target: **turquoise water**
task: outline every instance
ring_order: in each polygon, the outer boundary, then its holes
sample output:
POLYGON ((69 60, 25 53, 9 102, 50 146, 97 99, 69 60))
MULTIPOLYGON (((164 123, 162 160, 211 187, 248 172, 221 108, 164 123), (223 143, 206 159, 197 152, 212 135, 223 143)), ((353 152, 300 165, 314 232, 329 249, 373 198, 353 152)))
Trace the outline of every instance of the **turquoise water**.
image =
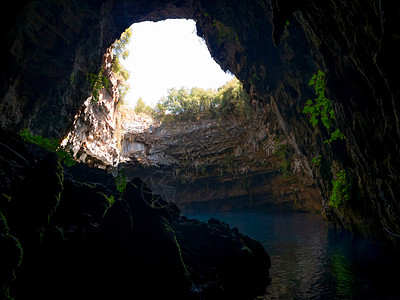
POLYGON ((187 217, 207 221, 212 217, 228 223, 231 227, 236 227, 243 233, 261 242, 271 257, 272 265, 270 272, 271 283, 267 288, 266 294, 256 299, 400 299, 400 259, 399 254, 385 244, 355 235, 328 225, 323 219, 321 215, 290 212, 274 212, 272 213, 225 213, 186 215, 187 217))

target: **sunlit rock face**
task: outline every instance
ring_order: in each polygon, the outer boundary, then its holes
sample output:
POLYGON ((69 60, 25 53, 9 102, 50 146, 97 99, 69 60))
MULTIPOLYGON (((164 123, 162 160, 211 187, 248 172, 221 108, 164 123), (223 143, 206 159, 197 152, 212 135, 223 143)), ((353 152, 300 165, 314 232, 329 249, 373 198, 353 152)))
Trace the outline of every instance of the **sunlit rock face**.
POLYGON ((125 126, 119 169, 124 171, 131 178, 139 176, 156 192, 164 198, 176 203, 186 212, 205 210, 223 211, 273 209, 291 209, 311 211, 321 211, 320 194, 304 166, 304 157, 298 156, 284 137, 277 134, 277 129, 266 120, 271 108, 267 107, 261 112, 255 113, 251 120, 243 121, 228 118, 221 120, 214 119, 186 122, 166 123, 159 125, 144 122, 144 116, 136 116, 136 121, 131 120, 125 126))
POLYGON ((77 161, 83 162, 89 165, 104 168, 112 167, 117 165, 119 161, 119 129, 120 125, 117 117, 116 108, 119 101, 118 80, 112 70, 112 49, 109 48, 103 58, 102 70, 102 75, 106 77, 109 82, 109 86, 100 90, 98 100, 91 96, 87 99, 79 110, 76 116, 71 129, 63 142, 67 150, 69 150, 77 161))
MULTIPOLYGON (((398 182, 400 166, 399 81, 396 61, 400 49, 399 28, 399 2, 374 0, 364 1, 292 1, 288 0, 270 1, 216 1, 212 0, 178 1, 54 1, 21 1, 15 8, 7 7, 3 13, 9 17, 1 20, 2 58, 4 63, 0 77, 0 127, 15 131, 25 127, 47 136, 59 136, 67 133, 79 108, 89 96, 89 85, 85 78, 87 73, 99 71, 103 54, 120 33, 134 22, 171 18, 192 18, 196 20, 199 34, 203 36, 213 57, 224 70, 229 70, 236 75, 256 101, 270 104, 274 111, 273 115, 298 155, 304 155, 322 194, 324 214, 331 220, 351 230, 374 236, 382 236, 385 231, 400 235, 399 188, 398 182), (332 101, 338 127, 346 137, 345 141, 324 144, 328 134, 323 127, 312 127, 308 116, 302 113, 306 101, 314 96, 314 90, 307 84, 318 69, 327 73, 326 94, 332 101), (329 200, 336 174, 345 169, 351 183, 350 201, 338 209, 330 207, 329 200), (320 155, 322 160, 317 166, 312 160, 320 155)), ((396 240, 392 235, 385 233, 386 237, 396 240)))

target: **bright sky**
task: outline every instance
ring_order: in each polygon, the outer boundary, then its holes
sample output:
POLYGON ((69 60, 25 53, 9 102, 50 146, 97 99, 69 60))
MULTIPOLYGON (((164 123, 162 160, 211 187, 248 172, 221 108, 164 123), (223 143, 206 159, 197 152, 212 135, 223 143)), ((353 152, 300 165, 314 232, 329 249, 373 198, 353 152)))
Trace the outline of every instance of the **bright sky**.
POLYGON ((232 79, 233 75, 225 73, 212 58, 205 43, 197 35, 194 20, 181 20, 168 20, 157 22, 150 22, 136 23, 132 25, 132 32, 131 41, 127 48, 130 54, 127 60, 123 62, 125 66, 130 72, 128 83, 131 87, 125 99, 126 103, 130 105, 135 105, 138 98, 142 97, 147 104, 152 106, 162 97, 168 95, 167 90, 173 87, 179 88, 183 86, 187 88, 198 87, 206 89, 212 88, 216 89, 232 79))

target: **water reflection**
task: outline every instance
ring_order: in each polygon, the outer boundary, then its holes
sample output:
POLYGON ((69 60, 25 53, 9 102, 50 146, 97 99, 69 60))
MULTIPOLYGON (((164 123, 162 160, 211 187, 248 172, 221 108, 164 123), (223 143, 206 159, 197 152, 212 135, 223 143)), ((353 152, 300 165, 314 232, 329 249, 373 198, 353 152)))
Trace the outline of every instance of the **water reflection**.
POLYGON ((190 215, 189 217, 206 221, 211 217, 217 218, 227 223, 232 227, 238 227, 241 232, 250 236, 261 242, 271 256, 272 266, 270 272, 271 284, 267 289, 266 294, 256 299, 400 299, 399 284, 396 275, 400 266, 400 260, 397 253, 385 245, 332 227, 323 221, 322 216, 302 213, 280 213, 275 212, 266 214, 235 213, 190 215))

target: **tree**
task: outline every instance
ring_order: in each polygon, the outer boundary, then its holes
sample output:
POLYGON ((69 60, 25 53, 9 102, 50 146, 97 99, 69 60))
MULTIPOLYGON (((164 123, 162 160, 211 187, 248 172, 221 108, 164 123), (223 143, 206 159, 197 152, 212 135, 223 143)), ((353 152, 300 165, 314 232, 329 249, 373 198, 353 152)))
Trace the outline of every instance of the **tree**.
POLYGON ((168 90, 168 96, 161 99, 158 103, 158 111, 163 111, 165 115, 175 116, 172 118, 183 120, 192 120, 205 117, 209 117, 213 108, 215 107, 214 100, 216 92, 213 89, 205 90, 201 88, 195 87, 189 90, 183 87, 179 89, 173 88, 168 90))
POLYGON ((167 113, 166 108, 161 101, 164 101, 165 99, 165 97, 163 97, 156 105, 153 111, 153 117, 159 120, 163 120, 165 117, 167 113))
POLYGON ((190 92, 190 96, 194 105, 196 109, 195 113, 198 115, 202 117, 209 117, 214 114, 213 113, 215 108, 215 101, 216 91, 211 89, 205 90, 201 88, 193 87, 190 92))
POLYGON ((252 109, 250 105, 248 96, 239 80, 235 78, 224 85, 217 91, 211 89, 205 90, 201 88, 195 87, 189 90, 183 87, 179 89, 174 88, 168 89, 168 96, 160 99, 155 108, 155 117, 167 121, 180 121, 196 120, 203 118, 220 118, 228 116, 237 118, 242 120, 251 118, 252 113, 252 109))
POLYGON ((234 78, 219 89, 217 93, 215 101, 218 105, 218 113, 221 117, 229 115, 234 116, 238 118, 243 120, 251 118, 252 114, 252 110, 251 106, 249 102, 249 98, 241 83, 238 79, 234 78))
POLYGON ((120 38, 116 40, 113 44, 113 53, 112 70, 117 77, 118 77, 119 85, 118 87, 120 96, 120 103, 122 103, 125 96, 130 86, 125 82, 129 79, 129 72, 121 63, 121 59, 126 59, 129 55, 129 51, 125 48, 130 41, 131 35, 132 35, 131 28, 127 28, 121 35, 120 38))
POLYGON ((153 114, 153 110, 150 106, 146 105, 146 104, 142 98, 139 98, 137 101, 137 103, 134 109, 135 113, 139 114, 142 113, 149 115, 151 115, 153 114))

